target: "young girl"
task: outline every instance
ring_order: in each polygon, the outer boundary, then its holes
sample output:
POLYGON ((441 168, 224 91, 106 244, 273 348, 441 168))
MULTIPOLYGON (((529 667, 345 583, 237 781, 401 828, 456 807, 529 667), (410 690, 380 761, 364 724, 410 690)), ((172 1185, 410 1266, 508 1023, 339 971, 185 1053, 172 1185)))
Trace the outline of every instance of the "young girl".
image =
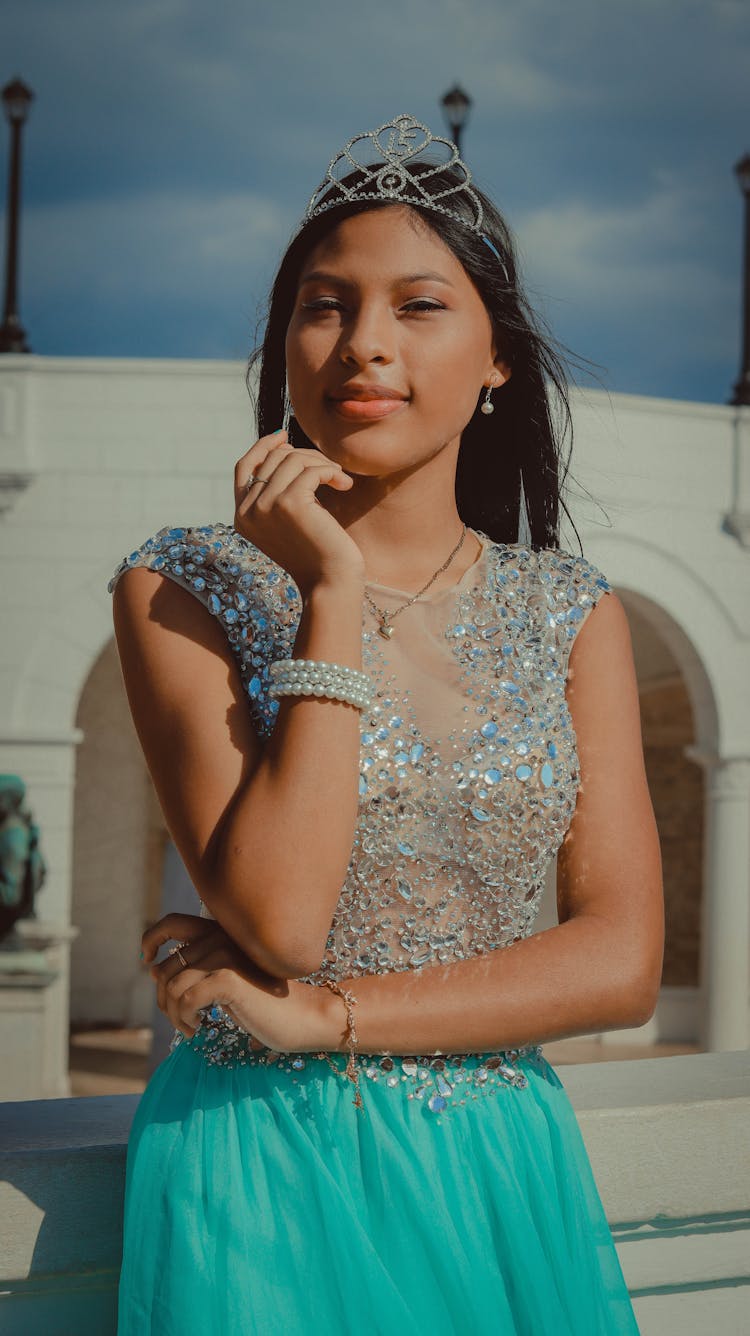
POLYGON ((510 232, 449 143, 406 115, 349 141, 314 194, 273 284, 260 363, 256 442, 235 466, 233 523, 162 529, 120 564, 111 581, 117 641, 131 710, 166 821, 202 902, 200 915, 169 914, 143 934, 143 952, 176 1035, 138 1103, 128 1149, 118 1336, 308 1336, 406 1332, 591 1336, 639 1330, 571 1102, 540 1046, 547 1040, 643 1024, 653 1013, 660 981, 664 924, 659 846, 644 770, 635 670, 624 607, 591 562, 559 548, 561 404, 569 428, 563 370, 522 295, 510 232), (558 926, 532 933, 548 866, 557 854, 558 926), (522 497, 528 517, 529 541, 519 541, 522 497))

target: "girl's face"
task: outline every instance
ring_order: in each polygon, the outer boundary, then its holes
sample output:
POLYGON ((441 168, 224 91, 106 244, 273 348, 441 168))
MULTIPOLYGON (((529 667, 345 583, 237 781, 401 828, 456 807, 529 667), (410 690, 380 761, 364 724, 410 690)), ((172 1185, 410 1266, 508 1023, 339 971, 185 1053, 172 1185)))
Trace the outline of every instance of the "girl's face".
POLYGON ((378 477, 418 465, 453 443, 457 452, 461 432, 474 414, 479 396, 493 375, 498 388, 511 370, 498 358, 490 317, 475 286, 449 247, 409 207, 391 207, 345 218, 309 255, 301 272, 295 304, 286 335, 287 382, 294 415, 311 441, 325 454, 353 473, 378 477), (401 397, 383 402, 341 402, 347 387, 382 386, 401 397))

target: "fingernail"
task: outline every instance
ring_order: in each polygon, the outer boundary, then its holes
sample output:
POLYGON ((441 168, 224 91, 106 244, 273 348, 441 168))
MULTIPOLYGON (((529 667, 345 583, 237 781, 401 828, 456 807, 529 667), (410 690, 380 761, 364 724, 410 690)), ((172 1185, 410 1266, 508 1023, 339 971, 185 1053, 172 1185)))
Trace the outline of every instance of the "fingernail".
POLYGON ((141 950, 140 955, 140 959, 143 960, 144 958, 144 954, 143 950, 141 950))

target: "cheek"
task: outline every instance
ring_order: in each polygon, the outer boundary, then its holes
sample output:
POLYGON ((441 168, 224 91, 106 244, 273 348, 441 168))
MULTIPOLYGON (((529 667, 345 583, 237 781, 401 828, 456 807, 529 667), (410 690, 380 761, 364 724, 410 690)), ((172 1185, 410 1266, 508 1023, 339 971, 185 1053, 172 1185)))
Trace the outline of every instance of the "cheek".
POLYGON ((314 390, 315 378, 320 376, 330 351, 320 338, 307 332, 301 334, 289 334, 286 341, 285 350, 287 372, 290 394, 296 394, 299 399, 313 396, 314 390))
POLYGON ((480 354, 467 343, 455 337, 437 344, 430 349, 430 356, 421 358, 414 370, 414 406, 427 415, 442 419, 449 425, 461 431, 475 411, 482 379, 482 365, 480 354))
POLYGON ((475 325, 457 320, 445 320, 428 331, 429 336, 413 343, 409 349, 409 358, 413 368, 416 384, 428 380, 454 386, 481 384, 488 350, 478 339, 475 325))

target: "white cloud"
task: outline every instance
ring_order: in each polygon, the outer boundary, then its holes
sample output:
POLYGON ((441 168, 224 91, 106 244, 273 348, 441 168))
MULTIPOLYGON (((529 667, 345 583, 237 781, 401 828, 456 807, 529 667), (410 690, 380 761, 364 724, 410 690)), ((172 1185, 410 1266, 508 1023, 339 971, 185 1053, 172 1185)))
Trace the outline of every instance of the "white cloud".
POLYGON ((139 292, 147 308, 153 311, 155 298, 178 299, 199 303, 208 294, 219 295, 235 284, 239 289, 249 273, 259 265, 271 265, 279 257, 296 221, 273 199, 250 192, 229 193, 210 198, 195 194, 164 191, 112 199, 58 203, 29 209, 24 225, 24 252, 30 292, 49 299, 67 293, 99 302, 130 300, 139 292))
POLYGON ((268 278, 328 161, 348 137, 405 110, 444 134, 438 98, 457 80, 475 100, 463 146, 477 179, 507 210, 521 241, 533 297, 548 301, 552 326, 572 325, 594 356, 611 339, 610 365, 652 366, 671 349, 672 368, 664 367, 663 392, 680 383, 680 348, 727 361, 733 375, 737 355, 741 217, 731 166, 746 148, 750 6, 742 0, 630 0, 626 3, 546 0, 383 0, 376 6, 331 0, 317 6, 291 0, 274 7, 250 0, 73 0, 5 0, 4 45, 11 62, 38 94, 25 138, 22 296, 45 347, 58 351, 92 346, 116 309, 123 315, 106 346, 126 354, 146 324, 150 350, 168 355, 185 328, 185 348, 200 354, 207 328, 221 329, 237 310, 252 316, 253 294, 268 278))
POLYGON ((574 199, 529 210, 515 221, 523 270, 530 288, 552 307, 546 317, 555 324, 561 304, 569 311, 609 320, 629 331, 629 340, 642 339, 644 354, 657 335, 668 330, 686 355, 701 355, 714 360, 732 356, 736 345, 736 329, 725 319, 727 310, 738 297, 739 277, 735 283, 721 268, 723 253, 709 233, 710 212, 702 191, 660 172, 650 192, 641 199, 615 205, 574 199))

